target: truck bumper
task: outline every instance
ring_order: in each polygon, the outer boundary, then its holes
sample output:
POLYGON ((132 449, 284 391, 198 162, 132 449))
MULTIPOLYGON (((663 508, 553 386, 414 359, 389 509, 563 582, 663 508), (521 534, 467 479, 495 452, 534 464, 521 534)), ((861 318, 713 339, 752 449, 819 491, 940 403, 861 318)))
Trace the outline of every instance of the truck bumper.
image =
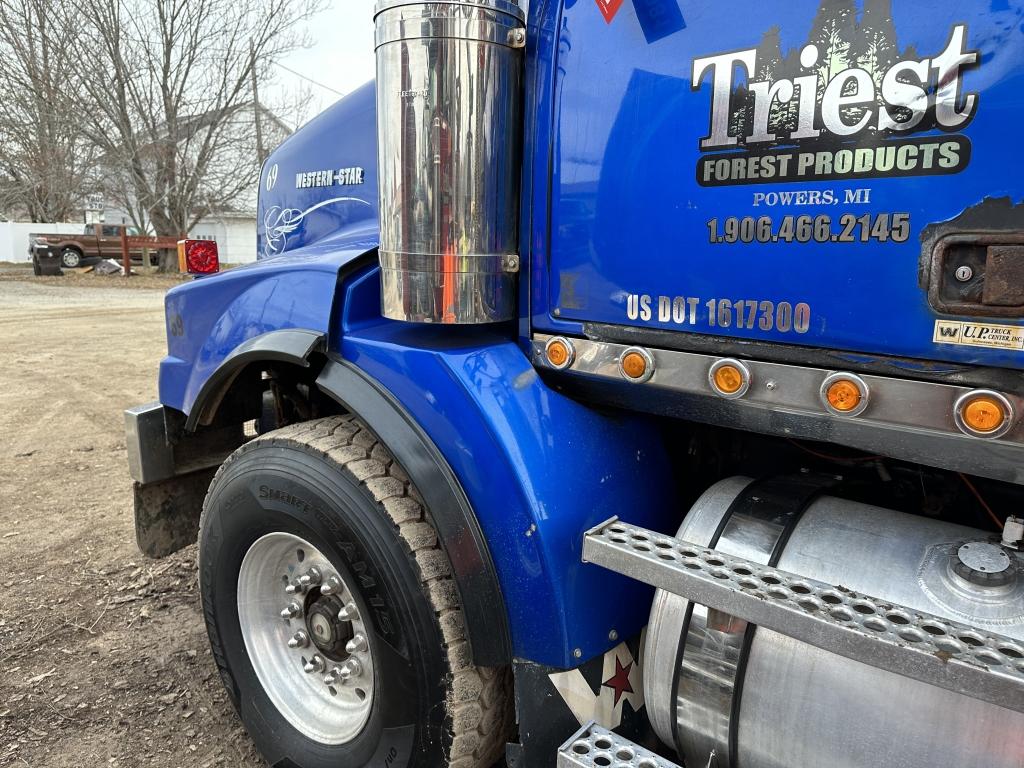
POLYGON ((164 406, 157 401, 137 406, 125 411, 126 440, 130 475, 138 484, 146 484, 168 479, 175 475, 175 465, 173 448, 168 438, 164 406))
POLYGON ((49 246, 35 245, 31 245, 29 251, 30 255, 33 261, 39 267, 39 274, 44 275, 62 275, 60 255, 55 249, 49 246))
POLYGON ((202 507, 206 492, 219 465, 244 440, 241 426, 212 430, 196 435, 185 434, 183 427, 185 415, 155 401, 125 410, 126 442, 130 475, 133 479, 136 536, 139 549, 150 557, 164 557, 196 541, 202 507))

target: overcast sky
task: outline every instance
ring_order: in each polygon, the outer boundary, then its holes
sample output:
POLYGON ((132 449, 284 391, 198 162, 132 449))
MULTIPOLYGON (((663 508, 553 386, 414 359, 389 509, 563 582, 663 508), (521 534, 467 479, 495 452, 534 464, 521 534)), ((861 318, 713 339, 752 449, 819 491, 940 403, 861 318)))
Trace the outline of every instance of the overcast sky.
MULTIPOLYGON (((313 44, 311 48, 295 51, 282 61, 276 72, 278 88, 289 88, 298 83, 306 83, 311 90, 313 98, 308 119, 375 76, 373 9, 377 0, 328 0, 329 6, 306 24, 306 29, 313 44)), ((525 12, 529 7, 529 0, 518 0, 525 12)))
POLYGON ((314 97, 310 118, 339 98, 339 94, 346 94, 375 76, 373 41, 373 8, 376 0, 331 0, 330 6, 320 13, 307 24, 307 29, 314 46, 308 49, 295 51, 280 63, 303 76, 305 80, 279 66, 276 73, 279 87, 288 87, 296 83, 307 82, 314 97), (310 80, 315 81, 322 85, 313 85, 310 80))

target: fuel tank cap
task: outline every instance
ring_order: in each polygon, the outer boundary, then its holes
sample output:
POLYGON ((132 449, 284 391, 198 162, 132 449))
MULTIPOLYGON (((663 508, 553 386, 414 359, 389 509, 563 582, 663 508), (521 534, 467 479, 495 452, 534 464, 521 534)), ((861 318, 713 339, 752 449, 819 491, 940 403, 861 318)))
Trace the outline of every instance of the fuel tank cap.
POLYGON ((1012 561, 1006 551, 998 544, 982 541, 964 543, 957 551, 954 571, 963 578, 975 584, 986 586, 999 586, 1007 583, 1013 579, 1012 561))

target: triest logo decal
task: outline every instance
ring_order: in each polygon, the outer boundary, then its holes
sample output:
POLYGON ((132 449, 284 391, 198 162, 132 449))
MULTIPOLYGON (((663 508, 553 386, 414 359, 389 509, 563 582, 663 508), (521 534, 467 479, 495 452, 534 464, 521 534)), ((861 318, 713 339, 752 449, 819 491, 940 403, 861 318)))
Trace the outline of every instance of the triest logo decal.
POLYGON ((954 24, 944 48, 930 56, 921 56, 913 46, 899 49, 889 0, 867 0, 859 21, 854 0, 822 0, 805 43, 783 55, 778 27, 767 30, 757 47, 694 58, 691 85, 697 91, 710 82, 712 95, 708 134, 699 141, 703 154, 696 167, 697 182, 706 186, 958 173, 969 164, 971 147, 968 137, 959 134, 976 115, 980 95, 964 90, 964 73, 979 64, 979 51, 969 49, 967 25, 954 24), (927 131, 930 136, 908 138, 927 131))

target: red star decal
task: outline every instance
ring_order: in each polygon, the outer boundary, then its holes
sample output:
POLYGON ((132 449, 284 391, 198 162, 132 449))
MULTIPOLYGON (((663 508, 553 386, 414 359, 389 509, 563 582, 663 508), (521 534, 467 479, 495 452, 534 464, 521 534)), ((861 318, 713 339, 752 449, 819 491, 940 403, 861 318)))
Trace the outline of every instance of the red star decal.
POLYGON ((609 687, 615 691, 615 695, 614 704, 617 705, 621 697, 625 693, 635 693, 629 680, 629 674, 633 665, 633 661, 623 667, 617 655, 616 654, 615 661, 616 670, 614 675, 608 680, 602 683, 602 687, 609 687))

